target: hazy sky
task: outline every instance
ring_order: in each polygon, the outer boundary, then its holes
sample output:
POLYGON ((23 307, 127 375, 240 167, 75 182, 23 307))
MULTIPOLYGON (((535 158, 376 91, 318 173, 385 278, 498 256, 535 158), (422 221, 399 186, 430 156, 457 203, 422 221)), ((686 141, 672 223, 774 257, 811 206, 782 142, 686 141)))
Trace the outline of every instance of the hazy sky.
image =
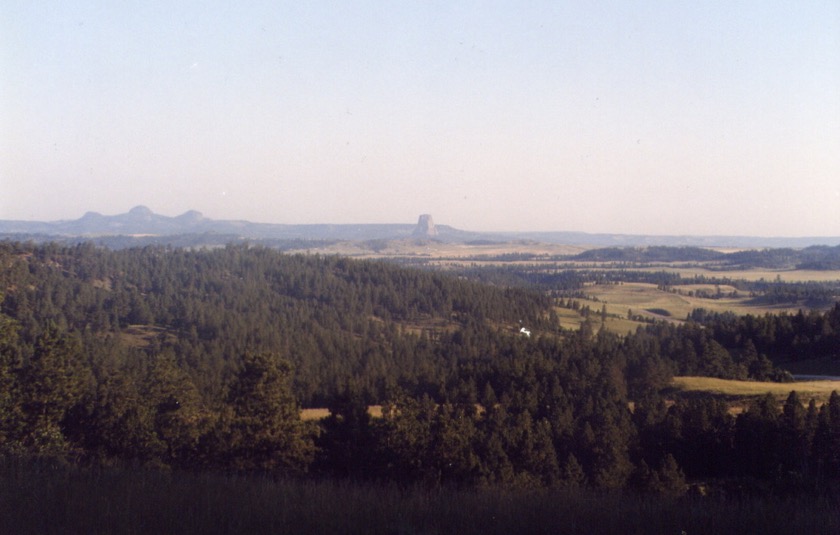
POLYGON ((56 220, 80 218, 86 211, 119 214, 140 203, 172 217, 193 208, 212 218, 284 223, 414 223, 420 213, 431 213, 437 223, 468 230, 565 230, 653 234, 840 235, 840 5, 839 1, 565 2, 310 2, 34 1, 0 0, 0 219, 56 220))

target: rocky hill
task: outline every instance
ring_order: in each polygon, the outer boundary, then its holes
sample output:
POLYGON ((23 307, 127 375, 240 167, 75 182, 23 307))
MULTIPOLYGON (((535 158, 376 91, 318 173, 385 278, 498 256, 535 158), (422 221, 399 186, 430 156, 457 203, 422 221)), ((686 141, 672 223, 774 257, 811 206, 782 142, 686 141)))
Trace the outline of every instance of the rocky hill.
POLYGON ((737 236, 688 236, 609 234, 596 234, 580 232, 475 232, 456 229, 450 226, 435 224, 430 214, 419 215, 417 224, 278 224, 258 223, 242 220, 216 220, 205 217, 199 212, 191 210, 174 217, 157 214, 146 206, 136 206, 125 214, 109 215, 89 211, 79 219, 43 222, 0 220, 0 239, 44 241, 92 240, 110 246, 135 245, 144 240, 151 243, 181 245, 215 245, 237 240, 287 241, 292 240, 321 241, 352 241, 424 239, 447 243, 504 243, 528 241, 541 243, 603 247, 675 246, 753 248, 784 247, 802 248, 817 245, 840 245, 840 237, 759 237, 737 236))
POLYGON ((79 219, 48 222, 14 221, 0 221, 0 235, 11 237, 23 235, 34 236, 74 237, 92 239, 115 236, 154 237, 206 234, 221 235, 235 239, 276 240, 349 240, 402 239, 412 237, 432 237, 444 241, 462 241, 476 238, 480 234, 460 231, 445 225, 435 226, 430 215, 421 215, 417 225, 405 224, 305 224, 301 225, 256 223, 242 220, 216 220, 204 217, 200 212, 192 210, 175 217, 157 214, 145 206, 136 206, 126 213, 115 215, 105 215, 95 212, 88 212, 79 219))

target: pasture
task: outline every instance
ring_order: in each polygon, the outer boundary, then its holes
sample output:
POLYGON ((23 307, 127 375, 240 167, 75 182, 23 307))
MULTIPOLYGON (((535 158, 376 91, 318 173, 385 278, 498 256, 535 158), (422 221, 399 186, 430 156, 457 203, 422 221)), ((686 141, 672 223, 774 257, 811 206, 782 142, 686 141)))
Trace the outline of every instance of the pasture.
POLYGON ((782 403, 792 391, 796 391, 804 403, 814 398, 819 405, 827 401, 833 390, 840 391, 840 381, 829 380, 805 381, 786 383, 728 380, 709 377, 693 377, 684 376, 672 378, 672 386, 676 392, 700 392, 735 399, 741 399, 759 396, 770 393, 782 403))
MULTIPOLYGON (((585 286, 582 292, 586 297, 576 299, 581 307, 588 306, 593 313, 591 317, 596 329, 600 328, 599 312, 605 306, 608 316, 606 328, 621 335, 631 331, 643 323, 631 319, 651 320, 684 321, 691 311, 700 308, 713 312, 731 312, 741 315, 751 314, 756 315, 787 313, 794 314, 807 306, 792 303, 785 306, 757 305, 751 301, 751 297, 742 292, 736 296, 729 296, 737 292, 734 287, 723 285, 718 286, 689 284, 673 286, 670 291, 663 290, 651 283, 625 283, 619 284, 598 285, 594 284, 585 286), (704 290, 708 292, 710 288, 720 290, 721 296, 712 298, 698 296, 698 290, 704 290)), ((572 328, 575 324, 579 325, 584 319, 579 316, 576 320, 572 311, 562 313, 558 312, 563 328, 572 328)))
POLYGON ((761 269, 739 270, 717 270, 699 267, 657 266, 645 269, 650 270, 670 272, 679 274, 683 279, 689 279, 696 276, 715 277, 724 277, 735 280, 758 281, 762 280, 769 281, 776 281, 788 283, 809 282, 831 282, 840 281, 840 271, 834 270, 775 270, 761 269))
MULTIPOLYGON (((306 408, 301 410, 301 419, 305 421, 314 421, 321 420, 329 416, 330 413, 328 408, 306 408)), ((382 416, 382 405, 372 405, 368 407, 368 413, 371 417, 378 418, 382 416)))
MULTIPOLYGON (((748 269, 725 269, 717 262, 668 262, 634 263, 604 261, 584 262, 561 259, 594 248, 588 246, 549 244, 523 240, 500 243, 446 243, 433 240, 402 239, 398 240, 375 240, 371 242, 340 242, 299 251, 324 254, 339 254, 357 258, 388 259, 437 267, 444 270, 470 267, 515 266, 544 268, 549 271, 579 270, 584 271, 664 272, 678 274, 685 284, 675 285, 665 291, 652 284, 639 282, 585 286, 585 297, 576 299, 582 307, 587 306, 594 312, 600 312, 605 304, 607 311, 606 329, 621 335, 634 330, 645 321, 656 320, 683 321, 692 310, 702 308, 714 312, 732 312, 738 314, 793 313, 809 307, 804 303, 788 303, 783 306, 756 305, 748 293, 726 284, 694 283, 695 278, 756 282, 761 281, 788 283, 840 283, 840 270, 748 269)), ((557 308, 560 326, 569 329, 577 329, 585 319, 574 312, 557 308)), ((590 320, 597 331, 601 326, 601 319, 592 315, 590 320)))

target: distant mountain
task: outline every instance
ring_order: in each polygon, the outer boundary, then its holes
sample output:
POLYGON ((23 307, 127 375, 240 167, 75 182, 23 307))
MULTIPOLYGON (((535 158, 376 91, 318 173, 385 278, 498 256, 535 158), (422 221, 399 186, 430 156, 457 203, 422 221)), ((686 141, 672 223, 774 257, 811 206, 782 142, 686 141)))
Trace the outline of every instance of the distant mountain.
MULTIPOLYGON (((217 234, 245 239, 300 240, 344 240, 401 239, 413 236, 427 236, 429 216, 420 218, 419 224, 308 224, 298 225, 255 223, 242 220, 215 220, 206 218, 199 212, 192 210, 174 218, 156 214, 146 206, 135 206, 128 213, 110 216, 88 211, 81 219, 50 222, 0 221, 0 235, 35 235, 94 239, 109 236, 171 236, 193 234, 217 234), (420 234, 416 233, 421 224, 425 226, 420 234)), ((432 224, 435 239, 443 241, 462 241, 476 238, 480 233, 458 231, 448 226, 432 224)))
POLYGON ((542 243, 607 247, 671 246, 757 248, 802 248, 817 245, 840 245, 840 237, 767 238, 740 236, 661 236, 618 234, 594 234, 578 232, 498 232, 492 233, 464 231, 445 225, 434 224, 430 214, 421 215, 417 224, 306 224, 302 225, 257 223, 241 220, 215 220, 204 217, 200 212, 192 210, 175 217, 156 214, 146 206, 135 206, 128 213, 108 216, 95 212, 88 212, 79 219, 48 222, 0 221, 0 238, 45 241, 51 239, 68 239, 91 240, 106 244, 132 242, 125 239, 115 240, 114 237, 147 238, 146 242, 175 244, 212 245, 237 240, 266 240, 357 241, 403 239, 427 239, 450 243, 504 243, 524 240, 542 243))

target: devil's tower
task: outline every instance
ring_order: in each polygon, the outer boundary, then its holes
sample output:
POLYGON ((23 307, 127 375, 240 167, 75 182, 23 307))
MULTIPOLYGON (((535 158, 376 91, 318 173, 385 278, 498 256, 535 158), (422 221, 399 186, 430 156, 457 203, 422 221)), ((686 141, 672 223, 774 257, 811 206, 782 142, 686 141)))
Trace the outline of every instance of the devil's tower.
POLYGON ((438 233, 432 218, 431 214, 421 214, 419 218, 417 225, 413 233, 413 236, 418 237, 432 237, 437 236, 438 233))

